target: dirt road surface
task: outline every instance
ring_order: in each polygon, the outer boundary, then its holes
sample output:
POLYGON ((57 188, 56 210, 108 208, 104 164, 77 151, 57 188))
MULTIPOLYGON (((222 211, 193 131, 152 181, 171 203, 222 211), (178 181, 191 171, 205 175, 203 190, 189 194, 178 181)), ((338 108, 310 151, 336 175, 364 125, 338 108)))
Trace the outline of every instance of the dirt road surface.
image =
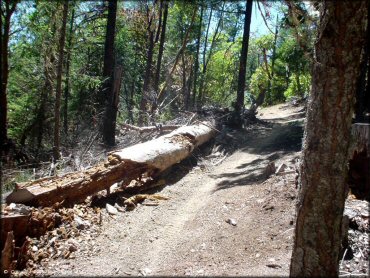
POLYGON ((303 132, 303 114, 299 112, 302 107, 293 107, 285 104, 262 109, 260 118, 265 119, 267 123, 249 127, 241 132, 228 132, 221 140, 224 146, 236 150, 225 154, 205 146, 196 155, 199 159, 191 158, 175 166, 165 179, 167 186, 151 191, 171 198, 162 201, 156 206, 142 204, 129 212, 120 212, 116 215, 109 216, 104 209, 101 232, 96 238, 88 236, 89 230, 84 231, 84 237, 77 239, 79 248, 70 259, 58 259, 52 260, 37 270, 38 275, 76 276, 87 275, 110 276, 188 275, 195 276, 233 275, 248 276, 287 276, 289 272, 289 264, 293 241, 296 190, 294 181, 296 174, 272 175, 268 178, 265 171, 267 165, 273 161, 277 167, 283 162, 293 170, 299 154, 303 132))

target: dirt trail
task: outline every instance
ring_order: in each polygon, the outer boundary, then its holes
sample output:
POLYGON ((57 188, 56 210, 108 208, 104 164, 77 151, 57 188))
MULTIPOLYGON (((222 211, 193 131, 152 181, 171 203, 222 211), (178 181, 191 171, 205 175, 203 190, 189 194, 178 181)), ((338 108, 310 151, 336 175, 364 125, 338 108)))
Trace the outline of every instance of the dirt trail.
MULTIPOLYGON (((244 275, 288 275, 294 222, 294 206, 296 194, 293 175, 273 176, 266 180, 264 170, 270 161, 274 161, 278 166, 282 161, 292 168, 300 147, 303 130, 300 109, 286 105, 278 105, 261 111, 261 118, 268 119, 269 123, 239 132, 230 132, 225 137, 225 143, 234 146, 237 150, 222 161, 223 155, 219 156, 219 164, 214 166, 211 162, 212 153, 200 160, 190 159, 176 165, 166 179, 166 187, 152 191, 171 198, 155 206, 139 205, 134 211, 121 213, 113 217, 103 213, 102 233, 96 238, 81 241, 73 259, 55 259, 39 269, 39 274, 68 275, 78 276, 83 275, 113 276, 140 275, 244 275), (231 218, 236 221, 235 227, 226 221, 231 218)), ((208 152, 206 146, 202 152, 208 152)))

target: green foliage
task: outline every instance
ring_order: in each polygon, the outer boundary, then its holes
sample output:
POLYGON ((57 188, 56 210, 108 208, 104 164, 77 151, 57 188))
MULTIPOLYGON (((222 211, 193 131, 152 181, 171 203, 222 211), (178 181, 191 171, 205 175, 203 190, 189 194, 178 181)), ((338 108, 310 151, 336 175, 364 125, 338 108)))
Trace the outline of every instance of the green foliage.
POLYGON ((258 94, 262 91, 266 91, 268 88, 269 79, 265 69, 261 66, 256 69, 251 78, 250 87, 250 91, 254 96, 258 96, 258 94))
POLYGON ((287 89, 284 93, 285 99, 289 99, 293 97, 300 97, 307 96, 310 90, 311 82, 311 76, 308 74, 300 75, 293 73, 290 77, 290 81, 289 85, 287 89))
MULTIPOLYGON (((198 94, 203 80, 204 104, 231 106, 236 96, 244 17, 239 11, 245 9, 245 1, 231 2, 216 1, 202 2, 204 6, 202 22, 200 25, 200 4, 184 51, 171 76, 169 74, 190 25, 195 6, 193 2, 176 0, 170 2, 160 77, 160 88, 168 81, 159 120, 168 120, 175 115, 174 111, 183 109, 186 89, 192 94, 194 89, 194 73, 197 45, 197 38, 200 30, 200 40, 199 67, 196 87, 198 94), (211 8, 212 18, 208 35, 206 34, 211 8), (203 77, 201 74, 207 62, 207 70, 203 77), (219 19, 220 23, 218 33, 214 36, 219 19)), ((11 138, 32 148, 51 146, 57 57, 59 33, 61 24, 62 6, 61 1, 21 1, 14 16, 11 31, 15 31, 10 42, 10 71, 8 89, 8 131, 11 138), (41 146, 38 141, 40 126, 44 133, 41 139, 41 146)), ((278 24, 278 35, 276 44, 274 34, 269 34, 258 37, 251 33, 248 50, 246 82, 246 104, 262 92, 266 90, 265 105, 281 102, 294 96, 303 96, 309 94, 310 80, 310 63, 308 51, 312 50, 313 24, 306 15, 303 25, 294 29, 284 3, 275 3, 281 6, 284 15, 278 24), (297 40, 297 34, 306 46, 304 50, 297 40), (270 77, 266 71, 265 56, 270 77)), ((66 43, 65 54, 70 53, 68 120, 69 132, 75 132, 79 124, 94 129, 102 114, 102 107, 98 105, 101 87, 107 10, 106 2, 82 1, 71 1, 69 8, 66 43), (70 33, 71 22, 74 27, 70 33), (72 21, 72 9, 75 15, 72 21)), ((123 68, 118 116, 117 122, 136 121, 142 94, 148 46, 148 16, 152 16, 151 31, 157 32, 160 1, 140 0, 142 1, 118 1, 118 9, 115 44, 116 63, 123 68)), ((154 49, 153 63, 150 75, 154 78, 160 43, 156 42, 154 49)), ((155 99, 158 92, 151 90, 148 97, 150 103, 155 99)), ((63 72, 63 91, 66 84, 66 72, 63 72)), ((62 138, 67 142, 66 135, 62 133, 62 138)), ((65 102, 62 97, 62 110, 65 102)))
POLYGON ((17 183, 20 183, 32 180, 34 178, 33 171, 32 169, 26 169, 22 170, 16 171, 16 173, 11 175, 13 176, 9 179, 4 178, 4 183, 2 188, 3 192, 7 192, 12 190, 15 189, 17 183))

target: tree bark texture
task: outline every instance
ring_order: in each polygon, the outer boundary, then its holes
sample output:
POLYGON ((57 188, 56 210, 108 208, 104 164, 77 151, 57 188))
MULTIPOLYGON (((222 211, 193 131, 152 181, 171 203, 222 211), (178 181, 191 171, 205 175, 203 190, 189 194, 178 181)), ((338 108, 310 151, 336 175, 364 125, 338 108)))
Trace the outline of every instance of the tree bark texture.
POLYGON ((64 55, 64 49, 65 41, 66 29, 68 10, 68 1, 65 0, 63 6, 63 11, 62 24, 60 32, 59 45, 58 61, 57 72, 56 97, 55 103, 54 118, 54 137, 53 156, 55 160, 59 159, 60 155, 60 108, 61 104, 62 86, 62 75, 64 55))
POLYGON ((146 62, 146 66, 144 78, 142 95, 140 105, 140 109, 138 121, 138 124, 141 125, 144 123, 144 116, 147 111, 147 108, 150 91, 151 87, 151 82, 152 70, 153 58, 155 42, 154 39, 154 32, 152 29, 153 19, 150 15, 149 11, 147 12, 148 16, 148 45, 146 62))
POLYGON ((249 41, 250 30, 251 18, 253 0, 247 0, 246 4, 246 8, 244 24, 243 37, 239 69, 238 84, 236 104, 235 108, 237 115, 241 115, 242 110, 244 103, 244 95, 246 75, 246 67, 249 41))
POLYGON ((327 277, 338 276, 340 246, 341 248, 341 225, 346 194, 345 182, 347 173, 348 153, 350 139, 351 123, 362 48, 365 42, 365 32, 367 13, 367 1, 323 1, 321 8, 321 18, 317 40, 315 46, 315 59, 313 67, 312 86, 307 112, 307 118, 302 155, 300 166, 300 187, 294 245, 291 262, 290 273, 291 277, 301 277, 316 276, 327 277))
POLYGON ((194 68, 194 77, 192 101, 192 105, 195 109, 196 107, 197 87, 197 83, 199 68, 199 60, 200 48, 202 29, 203 13, 204 9, 203 4, 201 7, 199 23, 199 28, 197 36, 196 46, 196 50, 194 68))
POLYGON ((115 145, 115 123, 116 119, 115 116, 116 114, 111 111, 112 107, 112 101, 114 98, 113 83, 115 63, 114 50, 115 32, 116 22, 117 4, 117 0, 110 0, 108 8, 108 16, 106 32, 103 75, 105 79, 102 92, 104 97, 104 101, 105 107, 103 123, 103 140, 106 145, 111 146, 115 145))
POLYGON ((72 50, 72 45, 73 33, 74 25, 75 11, 74 7, 72 7, 72 11, 69 29, 68 40, 68 46, 66 62, 66 77, 65 84, 64 95, 63 126, 65 135, 69 134, 68 133, 68 106, 70 91, 70 69, 72 50))
POLYGON ((154 89, 156 94, 158 94, 159 87, 160 75, 162 60, 164 48, 165 37, 167 21, 168 13, 168 2, 165 0, 163 4, 164 5, 163 18, 162 28, 160 34, 159 46, 157 62, 156 71, 154 82, 154 89))
POLYGON ((8 48, 10 32, 10 25, 11 17, 15 10, 17 5, 18 1, 3 0, 5 3, 1 5, 1 20, 0 27, 1 33, 0 37, 1 39, 0 46, 1 64, 0 62, 1 70, 1 79, 0 102, 0 151, 3 145, 7 140, 7 88, 9 72, 9 65, 8 54, 9 50, 8 48))
POLYGON ((119 104, 119 95, 121 87, 122 73, 123 70, 121 65, 117 65, 119 66, 116 66, 113 74, 112 83, 112 89, 111 87, 112 92, 110 97, 111 98, 107 100, 105 114, 105 120, 104 127, 106 131, 109 131, 109 140, 105 142, 109 145, 114 145, 115 143, 115 137, 116 121, 119 104))

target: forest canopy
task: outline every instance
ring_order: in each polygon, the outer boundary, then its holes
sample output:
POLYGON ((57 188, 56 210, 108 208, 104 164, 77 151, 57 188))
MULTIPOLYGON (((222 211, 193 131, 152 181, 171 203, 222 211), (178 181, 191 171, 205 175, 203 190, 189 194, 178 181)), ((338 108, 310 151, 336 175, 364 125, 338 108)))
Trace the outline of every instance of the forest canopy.
MULTIPOLYGON (((125 122, 139 125, 168 120, 180 111, 192 111, 207 105, 231 108, 236 100, 240 52, 242 47, 243 25, 246 1, 201 1, 193 3, 182 1, 117 1, 116 6, 111 59, 109 63, 105 62, 109 27, 109 6, 107 1, 74 1, 65 6, 63 1, 2 1, 2 10, 11 3, 16 6, 10 20, 9 45, 9 75, 7 87, 8 114, 7 119, 7 135, 19 145, 26 146, 35 156, 52 149, 55 142, 55 116, 59 113, 61 144, 67 146, 86 128, 100 128, 104 119, 105 100, 103 87, 111 77, 105 73, 112 71, 117 75, 115 104, 117 124, 125 122), (63 53, 61 64, 62 72, 58 73, 59 55, 63 53), (64 43, 61 47, 61 32, 64 27, 64 43), (58 100, 58 74, 61 81, 58 100), (64 9, 68 10, 63 21, 64 9), (110 70, 105 65, 112 65, 110 70), (56 107, 57 99, 60 107, 56 107)), ((247 107, 263 92, 265 97, 262 105, 271 105, 296 97, 306 97, 310 89, 310 65, 316 20, 314 7, 309 4, 299 3, 295 5, 297 17, 284 2, 260 2, 253 3, 254 16, 250 21, 258 20, 268 32, 264 34, 250 32, 243 106, 247 107)), ((4 27, 6 18, 1 18, 4 27)))

